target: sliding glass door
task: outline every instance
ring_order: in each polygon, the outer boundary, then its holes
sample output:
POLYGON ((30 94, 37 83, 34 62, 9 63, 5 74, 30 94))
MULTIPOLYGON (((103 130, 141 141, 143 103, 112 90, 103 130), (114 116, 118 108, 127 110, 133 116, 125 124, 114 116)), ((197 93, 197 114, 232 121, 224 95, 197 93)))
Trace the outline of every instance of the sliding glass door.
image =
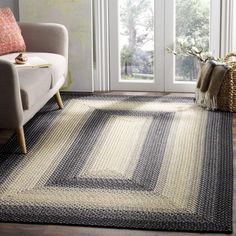
MULTIPOLYGON (((199 68, 198 61, 192 57, 174 56, 166 51, 166 48, 171 46, 178 40, 190 41, 191 44, 198 43, 204 50, 210 47, 216 52, 217 45, 211 42, 213 34, 216 42, 219 38, 214 31, 217 27, 212 22, 218 23, 216 18, 213 22, 213 5, 210 0, 109 0, 110 26, 110 64, 111 90, 150 91, 167 91, 190 92, 194 91, 196 81, 199 68)), ((215 6, 218 0, 213 0, 215 6)))

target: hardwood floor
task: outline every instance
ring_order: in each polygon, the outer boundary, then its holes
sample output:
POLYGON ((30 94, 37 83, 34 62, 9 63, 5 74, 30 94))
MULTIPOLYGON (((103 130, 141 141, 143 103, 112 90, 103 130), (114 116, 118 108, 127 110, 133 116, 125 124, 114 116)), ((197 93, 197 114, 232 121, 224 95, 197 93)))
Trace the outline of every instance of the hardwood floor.
MULTIPOLYGON (((27 236, 31 235, 36 236, 170 236, 174 235, 178 236, 203 235, 199 233, 168 232, 152 231, 127 230, 117 229, 98 228, 84 227, 69 226, 47 225, 41 225, 19 224, 12 224, 0 223, 0 236, 27 236)), ((236 114, 234 114, 233 123, 233 141, 234 163, 234 190, 233 213, 233 223, 234 233, 231 235, 236 235, 236 114)), ((5 142, 12 134, 12 132, 0 130, 0 144, 5 142)), ((111 94, 142 95, 148 96, 153 95, 160 95, 160 93, 113 93, 111 94)), ((165 94, 165 96, 172 96, 177 94, 165 94)), ((181 94, 181 96, 189 96, 189 94, 181 94)), ((219 236, 227 235, 229 234, 216 234, 219 236)), ((208 236, 212 236, 212 234, 202 234, 208 236)))

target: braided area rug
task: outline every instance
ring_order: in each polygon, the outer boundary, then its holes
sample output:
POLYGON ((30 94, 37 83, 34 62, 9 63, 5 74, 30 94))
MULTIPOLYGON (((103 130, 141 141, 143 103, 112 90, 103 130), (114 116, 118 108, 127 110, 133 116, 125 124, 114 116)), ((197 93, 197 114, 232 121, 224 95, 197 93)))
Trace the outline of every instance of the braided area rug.
POLYGON ((75 94, 64 94, 65 110, 59 111, 53 99, 25 126, 26 137, 29 151, 27 155, 21 155, 15 135, 11 138, 7 144, 0 148, 0 222, 58 224, 159 230, 182 231, 215 232, 232 232, 232 192, 233 188, 232 117, 230 113, 209 112, 198 107, 194 104, 192 98, 172 97, 106 96, 86 96, 80 97, 75 94))

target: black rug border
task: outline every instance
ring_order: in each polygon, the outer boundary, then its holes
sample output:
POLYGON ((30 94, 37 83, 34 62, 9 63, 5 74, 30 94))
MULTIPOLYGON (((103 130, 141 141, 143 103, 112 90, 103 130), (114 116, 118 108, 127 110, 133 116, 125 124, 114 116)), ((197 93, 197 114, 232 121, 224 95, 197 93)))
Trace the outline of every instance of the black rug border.
POLYGON ((3 224, 10 224, 15 225, 13 224, 24 225, 51 226, 59 226, 80 228, 84 228, 103 229, 107 229, 122 230, 133 231, 152 232, 166 232, 175 233, 173 232, 180 233, 196 233, 205 234, 214 234, 218 235, 219 234, 224 234, 231 235, 233 232, 233 230, 229 231, 213 231, 215 230, 210 231, 194 230, 194 231, 182 229, 177 230, 159 229, 155 229, 135 228, 127 227, 107 226, 88 225, 78 224, 71 224, 57 223, 31 222, 31 223, 16 221, 0 221, 0 225, 3 224))

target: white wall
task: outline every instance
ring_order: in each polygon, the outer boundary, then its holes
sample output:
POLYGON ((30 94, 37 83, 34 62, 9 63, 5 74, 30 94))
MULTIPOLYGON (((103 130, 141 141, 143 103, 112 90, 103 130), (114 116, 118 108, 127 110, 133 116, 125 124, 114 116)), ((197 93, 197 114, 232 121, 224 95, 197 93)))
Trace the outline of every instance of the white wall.
POLYGON ((0 8, 5 7, 10 7, 12 10, 17 20, 19 19, 19 5, 18 0, 0 0, 0 8))
POLYGON ((66 26, 69 32, 70 43, 69 50, 69 75, 65 89, 70 91, 89 92, 93 92, 94 88, 93 81, 93 30, 92 26, 93 21, 92 14, 92 0, 20 0, 19 6, 20 8, 20 21, 27 22, 51 22, 60 23, 66 26))

